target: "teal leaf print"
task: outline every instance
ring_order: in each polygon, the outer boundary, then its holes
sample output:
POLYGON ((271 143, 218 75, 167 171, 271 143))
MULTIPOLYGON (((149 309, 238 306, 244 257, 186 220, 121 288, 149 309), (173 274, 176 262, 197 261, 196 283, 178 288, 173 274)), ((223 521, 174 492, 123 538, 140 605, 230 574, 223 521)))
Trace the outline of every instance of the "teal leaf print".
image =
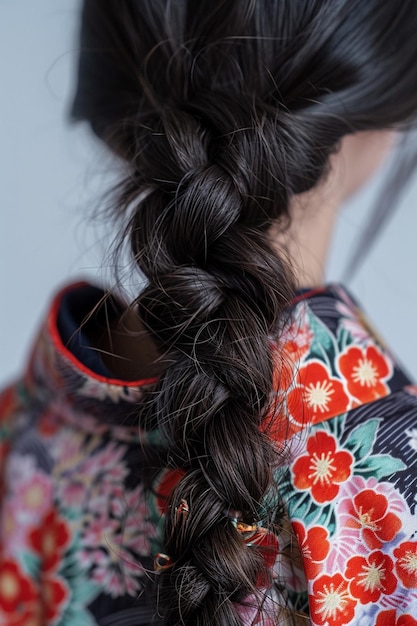
POLYGON ((355 467, 355 474, 361 475, 365 477, 374 477, 377 479, 387 477, 395 473, 406 469, 406 465, 401 460, 394 458, 387 454, 376 454, 369 457, 355 467))
POLYGON ((364 424, 362 424, 353 429, 350 434, 343 443, 343 447, 350 451, 358 462, 359 462, 369 455, 372 450, 379 425, 381 420, 377 419, 370 419, 364 424))
POLYGON ((343 413, 336 417, 327 420, 316 425, 311 429, 311 433, 317 432, 319 430, 323 430, 333 435, 340 442, 345 429, 345 424, 347 413, 343 413))
POLYGON ((86 570, 79 561, 81 550, 79 536, 76 536, 71 545, 64 555, 59 567, 58 573, 64 580, 70 592, 70 599, 62 614, 57 626, 74 626, 77 624, 88 626, 97 624, 85 607, 93 601, 98 594, 100 590, 98 585, 90 580, 86 570))
POLYGON ((64 613, 61 618, 56 624, 56 626, 74 626, 78 625, 87 626, 97 626, 97 622, 91 614, 91 613, 84 609, 83 607, 71 605, 64 613))
POLYGON ((78 580, 73 583, 72 588, 73 595, 79 605, 87 605, 96 597, 97 593, 97 584, 91 581, 84 579, 78 580))
POLYGON ((319 319, 310 312, 308 312, 309 325, 313 335, 313 339, 310 348, 309 358, 316 358, 325 364, 332 371, 334 370, 333 365, 333 361, 335 360, 336 348, 333 338, 328 329, 319 319))
POLYGON ((36 580, 39 578, 40 560, 39 556, 29 552, 24 551, 21 556, 22 565, 24 566, 24 569, 30 577, 36 580))
POLYGON ((340 352, 343 352, 345 349, 347 347, 353 343, 352 335, 351 334, 347 329, 340 325, 339 330, 337 337, 337 341, 338 347, 340 352))

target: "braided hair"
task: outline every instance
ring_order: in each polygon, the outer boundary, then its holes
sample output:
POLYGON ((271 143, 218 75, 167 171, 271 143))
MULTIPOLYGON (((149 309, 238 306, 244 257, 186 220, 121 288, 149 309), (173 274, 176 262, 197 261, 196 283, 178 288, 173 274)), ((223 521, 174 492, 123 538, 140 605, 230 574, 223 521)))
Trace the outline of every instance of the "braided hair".
POLYGON ((262 602, 258 580, 272 585, 272 574, 259 549, 249 547, 231 521, 229 512, 234 510, 247 525, 255 522, 270 487, 280 453, 260 426, 269 409, 273 372, 270 338, 278 338, 295 288, 290 263, 273 247, 269 232, 272 224, 287 227, 291 197, 314 187, 326 174, 330 157, 344 135, 360 130, 380 129, 411 121, 417 109, 417 70, 413 40, 417 23, 417 5, 410 0, 401 3, 353 0, 128 0, 85 0, 82 23, 82 49, 73 117, 88 120, 96 133, 127 163, 128 172, 118 199, 118 212, 128 215, 131 254, 148 282, 136 299, 138 313, 167 363, 155 387, 139 410, 143 425, 163 431, 171 462, 185 471, 170 496, 162 547, 173 563, 158 575, 159 609, 167 625, 238 626, 242 623, 235 605, 251 594, 262 602), (186 521, 178 519, 178 508, 184 500, 190 505, 186 521))

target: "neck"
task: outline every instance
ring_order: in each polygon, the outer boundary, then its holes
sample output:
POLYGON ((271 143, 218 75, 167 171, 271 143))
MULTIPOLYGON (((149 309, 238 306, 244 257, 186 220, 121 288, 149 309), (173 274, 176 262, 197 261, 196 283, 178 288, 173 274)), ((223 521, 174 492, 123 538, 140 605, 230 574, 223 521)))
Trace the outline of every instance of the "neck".
POLYGON ((284 232, 280 232, 278 227, 273 230, 272 235, 276 246, 280 252, 285 254, 294 273, 297 288, 310 288, 322 285, 325 280, 325 268, 338 210, 342 201, 335 182, 331 180, 310 191, 292 198, 290 209, 291 224, 284 232))
POLYGON ((136 312, 131 309, 126 309, 125 313, 104 333, 94 339, 99 348, 103 362, 112 374, 120 379, 134 381, 158 376, 163 368, 163 364, 154 342, 136 312))

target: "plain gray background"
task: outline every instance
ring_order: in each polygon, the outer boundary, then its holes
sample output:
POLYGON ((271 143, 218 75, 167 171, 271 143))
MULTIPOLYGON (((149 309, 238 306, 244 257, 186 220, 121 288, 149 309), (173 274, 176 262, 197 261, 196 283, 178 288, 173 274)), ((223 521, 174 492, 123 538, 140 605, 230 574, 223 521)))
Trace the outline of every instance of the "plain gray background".
MULTIPOLYGON (((109 245, 101 228, 95 228, 88 216, 99 201, 100 195, 111 182, 115 167, 82 125, 70 126, 67 119, 76 61, 79 0, 0 0, 0 67, 1 87, 0 110, 0 198, 1 216, 0 243, 0 381, 6 382, 18 374, 23 366, 31 341, 54 291, 68 280, 91 278, 96 282, 110 280, 112 270, 104 259, 109 245)), ((417 175, 403 194, 389 222, 354 278, 347 285, 361 302, 373 323, 411 373, 417 378, 417 287, 415 277, 417 258, 417 175)), ((328 281, 341 281, 348 259, 389 165, 341 211, 327 273, 328 281)))

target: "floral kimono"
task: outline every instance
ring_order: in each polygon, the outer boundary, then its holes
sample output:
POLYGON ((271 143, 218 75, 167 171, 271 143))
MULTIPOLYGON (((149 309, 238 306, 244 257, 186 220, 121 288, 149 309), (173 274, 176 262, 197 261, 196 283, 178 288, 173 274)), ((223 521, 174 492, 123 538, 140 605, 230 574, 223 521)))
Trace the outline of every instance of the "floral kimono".
MULTIPOLYGON (((88 285, 77 283, 57 295, 36 340, 25 375, 0 395, 0 455, 1 471, 0 520, 0 626, 137 626, 159 622, 147 586, 159 545, 167 497, 182 471, 162 468, 148 479, 142 449, 159 443, 158 432, 143 433, 137 426, 137 406, 153 379, 130 382, 113 379, 96 357, 88 360, 88 336, 75 346, 67 318, 72 316, 68 293, 80 311, 84 300, 89 311, 103 293, 88 285)), ((295 611, 307 614, 313 626, 417 626, 417 390, 367 324, 352 298, 339 286, 304 293, 294 302, 291 320, 278 346, 272 345, 277 364, 273 395, 280 409, 268 431, 279 449, 286 452, 275 472, 280 502, 284 501, 292 536, 297 536, 302 563, 289 568, 282 557, 290 533, 277 538, 276 576, 295 611)), ((275 623, 260 617, 241 607, 240 611, 247 624, 275 623)))

